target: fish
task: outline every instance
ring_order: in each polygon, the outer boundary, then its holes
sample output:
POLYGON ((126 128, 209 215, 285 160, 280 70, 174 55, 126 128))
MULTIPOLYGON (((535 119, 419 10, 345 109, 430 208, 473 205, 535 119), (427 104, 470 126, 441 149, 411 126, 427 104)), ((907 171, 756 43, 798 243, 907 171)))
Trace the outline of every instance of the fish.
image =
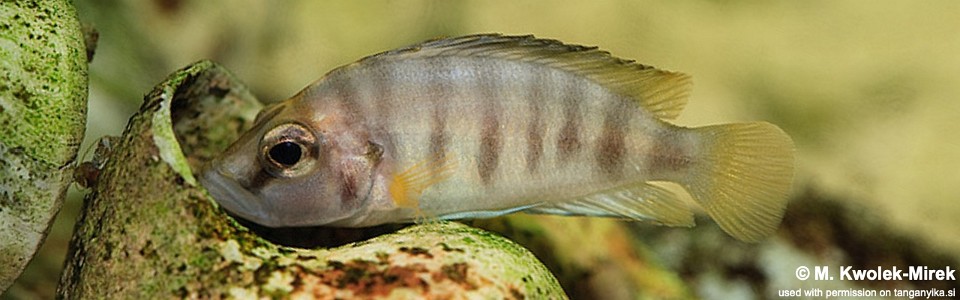
POLYGON ((518 212, 536 214, 605 217, 671 226, 693 226, 697 205, 733 238, 749 242, 759 241, 775 232, 784 214, 794 175, 794 146, 791 137, 775 125, 763 121, 688 127, 671 124, 685 106, 691 89, 691 76, 615 57, 605 50, 526 35, 477 34, 432 40, 376 54, 334 69, 290 98, 266 106, 255 119, 253 127, 203 168, 200 181, 217 203, 236 216, 269 227, 366 227, 380 224, 493 217, 518 212), (682 187, 695 201, 685 201, 669 184, 682 187))

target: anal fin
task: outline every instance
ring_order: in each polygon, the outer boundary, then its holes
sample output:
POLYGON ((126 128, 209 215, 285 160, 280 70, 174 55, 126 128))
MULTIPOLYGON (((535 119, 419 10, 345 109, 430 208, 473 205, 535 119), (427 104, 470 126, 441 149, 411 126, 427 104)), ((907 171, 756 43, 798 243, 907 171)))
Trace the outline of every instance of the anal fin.
POLYGON ((681 226, 690 227, 694 225, 693 214, 683 200, 673 193, 664 188, 648 183, 637 183, 615 188, 568 201, 547 203, 527 209, 523 212, 539 214, 547 214, 581 216, 595 216, 621 218, 671 226, 681 226))

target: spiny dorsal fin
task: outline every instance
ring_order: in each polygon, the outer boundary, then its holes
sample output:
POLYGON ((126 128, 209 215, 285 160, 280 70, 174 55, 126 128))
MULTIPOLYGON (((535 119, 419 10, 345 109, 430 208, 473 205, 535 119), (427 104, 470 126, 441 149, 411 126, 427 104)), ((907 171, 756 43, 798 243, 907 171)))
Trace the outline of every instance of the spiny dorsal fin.
POLYGON ((365 58, 361 62, 373 60, 394 58, 401 59, 408 58, 442 56, 465 56, 488 57, 542 64, 584 76, 621 94, 636 100, 641 106, 661 119, 675 119, 685 105, 691 84, 690 77, 686 74, 661 70, 634 62, 614 57, 609 52, 593 47, 564 44, 560 41, 549 39, 538 39, 531 35, 521 36, 505 36, 497 34, 479 34, 451 38, 431 40, 415 45, 385 52, 365 58))

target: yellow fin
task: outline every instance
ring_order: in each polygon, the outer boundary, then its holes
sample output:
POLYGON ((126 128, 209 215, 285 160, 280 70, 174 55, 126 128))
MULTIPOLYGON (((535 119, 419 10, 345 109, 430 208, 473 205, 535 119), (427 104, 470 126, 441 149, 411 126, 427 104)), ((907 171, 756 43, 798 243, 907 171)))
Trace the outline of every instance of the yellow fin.
POLYGON ((682 73, 666 71, 613 56, 608 52, 592 47, 565 44, 557 40, 537 38, 531 35, 521 36, 505 36, 498 34, 479 34, 450 38, 432 40, 400 49, 384 52, 363 59, 357 63, 366 63, 383 60, 446 56, 483 57, 538 64, 567 71, 588 78, 601 85, 636 101, 645 109, 661 119, 673 119, 677 117, 685 105, 691 86, 690 76, 682 73))
POLYGON ((445 154, 439 156, 426 159, 417 163, 401 172, 394 174, 388 187, 388 191, 394 203, 399 207, 419 209, 419 203, 420 197, 426 189, 451 177, 457 165, 456 159, 445 154))
POLYGON ((694 132, 699 135, 702 152, 697 159, 693 172, 681 183, 725 232, 742 241, 756 242, 776 231, 783 216, 792 184, 794 171, 794 147, 791 138, 777 126, 763 122, 727 124, 694 128, 694 132))

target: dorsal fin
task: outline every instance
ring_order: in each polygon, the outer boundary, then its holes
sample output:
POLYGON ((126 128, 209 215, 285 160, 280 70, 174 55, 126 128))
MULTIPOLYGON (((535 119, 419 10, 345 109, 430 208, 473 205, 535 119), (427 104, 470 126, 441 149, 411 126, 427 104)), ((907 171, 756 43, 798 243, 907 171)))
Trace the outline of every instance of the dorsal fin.
POLYGON ((412 46, 384 52, 365 58, 361 62, 384 59, 398 59, 441 56, 465 56, 488 57, 534 63, 560 69, 586 77, 620 94, 636 100, 641 106, 661 119, 675 119, 685 105, 691 84, 689 75, 661 70, 634 62, 614 57, 608 52, 592 47, 564 44, 560 41, 549 39, 538 39, 531 35, 521 36, 505 36, 497 34, 479 34, 451 38, 431 40, 412 46))

